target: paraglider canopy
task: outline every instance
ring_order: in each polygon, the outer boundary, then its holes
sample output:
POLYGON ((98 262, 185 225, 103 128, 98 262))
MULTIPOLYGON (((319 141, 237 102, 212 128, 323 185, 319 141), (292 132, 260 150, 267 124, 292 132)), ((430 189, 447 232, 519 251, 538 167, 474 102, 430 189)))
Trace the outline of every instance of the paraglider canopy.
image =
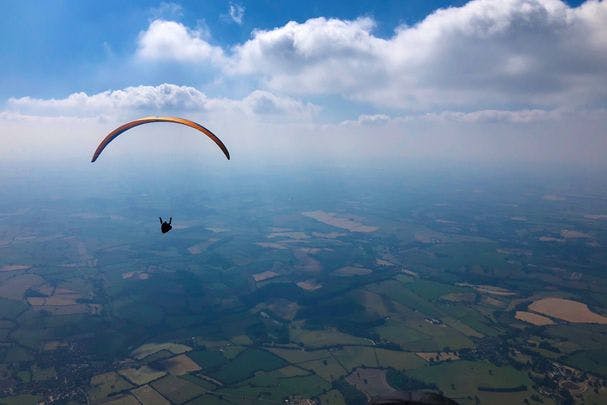
POLYGON ((222 151, 228 160, 231 158, 228 150, 221 140, 209 130, 203 126, 195 122, 183 118, 175 117, 145 117, 124 124, 109 133, 101 142, 97 148, 92 158, 91 162, 95 162, 107 145, 120 135, 126 131, 137 126, 150 123, 159 122, 167 122, 185 125, 201 132, 211 139, 222 151))

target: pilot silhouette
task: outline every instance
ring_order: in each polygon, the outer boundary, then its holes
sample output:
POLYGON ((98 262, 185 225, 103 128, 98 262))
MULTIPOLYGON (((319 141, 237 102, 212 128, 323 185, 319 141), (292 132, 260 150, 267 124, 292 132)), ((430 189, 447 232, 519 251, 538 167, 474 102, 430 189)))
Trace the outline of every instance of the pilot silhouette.
POLYGON ((161 225, 161 230, 163 234, 169 232, 172 228, 171 224, 172 220, 172 218, 171 216, 168 222, 165 221, 164 222, 160 216, 159 218, 161 225))

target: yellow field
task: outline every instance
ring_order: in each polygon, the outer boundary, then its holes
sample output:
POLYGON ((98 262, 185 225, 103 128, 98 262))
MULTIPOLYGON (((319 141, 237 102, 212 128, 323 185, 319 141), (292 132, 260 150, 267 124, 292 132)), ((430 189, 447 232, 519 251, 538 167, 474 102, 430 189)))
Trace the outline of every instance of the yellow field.
POLYGON ((529 305, 529 310, 559 319, 574 323, 588 323, 607 324, 607 317, 595 313, 590 310, 586 304, 571 300, 559 298, 545 298, 538 300, 529 305))
POLYGON ((253 277, 256 283, 257 282, 268 280, 278 276, 278 273, 271 271, 263 271, 265 272, 254 274, 253 277))
POLYGON ((197 371, 201 370, 201 367, 185 354, 182 354, 175 357, 164 360, 163 363, 170 373, 176 375, 182 375, 186 374, 190 372, 197 371))
POLYGON ((515 318, 522 321, 538 326, 550 325, 555 323, 551 319, 541 315, 524 311, 516 311, 515 318))
POLYGON ((139 368, 129 368, 123 369, 118 371, 119 374, 126 378, 131 382, 136 385, 143 385, 166 375, 166 372, 162 371, 158 371, 153 369, 145 365, 139 368))
POLYGON ((318 211, 307 212, 303 212, 302 215, 314 219, 318 221, 338 228, 345 229, 351 232, 371 233, 376 231, 380 228, 377 227, 365 225, 353 219, 347 218, 339 217, 334 214, 318 210, 318 211))

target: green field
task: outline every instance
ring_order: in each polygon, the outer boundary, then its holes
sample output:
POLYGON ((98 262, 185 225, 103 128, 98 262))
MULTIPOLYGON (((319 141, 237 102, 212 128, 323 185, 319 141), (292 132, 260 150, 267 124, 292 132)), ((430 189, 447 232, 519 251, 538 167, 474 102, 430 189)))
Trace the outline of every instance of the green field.
POLYGON ((216 370, 209 373, 213 377, 225 383, 229 384, 243 380, 253 375, 256 371, 261 370, 267 371, 276 369, 285 366, 286 362, 280 358, 265 350, 251 349, 247 349, 237 355, 233 360, 216 370))
POLYGON ((533 382, 528 378, 526 374, 508 366, 498 367, 486 361, 473 362, 462 360, 453 362, 430 366, 408 371, 409 375, 420 380, 435 384, 449 397, 461 400, 476 396, 489 403, 517 403, 532 393, 533 382), (478 387, 504 388, 517 387, 522 385, 527 386, 527 391, 520 393, 495 393, 479 391, 478 387))

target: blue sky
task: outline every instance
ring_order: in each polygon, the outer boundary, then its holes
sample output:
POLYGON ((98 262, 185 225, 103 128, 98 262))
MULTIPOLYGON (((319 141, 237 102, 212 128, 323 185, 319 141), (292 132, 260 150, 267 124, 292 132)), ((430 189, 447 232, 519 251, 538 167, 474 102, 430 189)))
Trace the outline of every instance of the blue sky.
MULTIPOLYGON (((109 86, 132 85, 126 78, 109 78, 101 72, 114 69, 120 71, 119 61, 135 51, 137 35, 155 18, 175 19, 190 27, 204 25, 212 34, 212 42, 225 47, 246 41, 254 29, 269 29, 280 26, 291 20, 301 22, 320 16, 349 20, 364 16, 371 16, 377 23, 375 34, 381 37, 389 37, 400 24, 414 25, 439 8, 462 6, 466 1, 423 0, 343 1, 244 1, 240 2, 220 1, 184 1, 180 2, 136 1, 126 2, 115 0, 97 2, 72 0, 46 3, 11 1, 3 2, 4 20, 0 27, 0 36, 4 39, 0 56, 0 98, 25 96, 48 97, 59 97, 75 91, 103 91, 109 86), (230 5, 244 7, 243 24, 238 24, 228 18, 230 5)), ((582 0, 566 2, 571 5, 579 5, 582 0)))
MULTIPOLYGON (((0 27, 0 135, 12 151, 25 150, 42 129, 54 124, 61 134, 68 134, 72 124, 86 121, 92 131, 104 131, 124 119, 141 115, 172 113, 202 119, 227 133, 249 133, 249 138, 238 140, 253 146, 257 136, 272 134, 276 150, 303 148, 308 153, 317 153, 315 136, 324 136, 322 142, 382 156, 412 153, 460 158, 601 161, 596 151, 605 146, 607 92, 607 4, 601 0, 575 1, 548 0, 398 1, 259 1, 193 1, 171 2, 145 1, 60 1, 45 3, 13 1, 2 3, 4 20, 0 27), (8 130, 26 134, 17 139, 8 130)), ((59 137, 55 146, 61 150, 69 150, 59 137)))

